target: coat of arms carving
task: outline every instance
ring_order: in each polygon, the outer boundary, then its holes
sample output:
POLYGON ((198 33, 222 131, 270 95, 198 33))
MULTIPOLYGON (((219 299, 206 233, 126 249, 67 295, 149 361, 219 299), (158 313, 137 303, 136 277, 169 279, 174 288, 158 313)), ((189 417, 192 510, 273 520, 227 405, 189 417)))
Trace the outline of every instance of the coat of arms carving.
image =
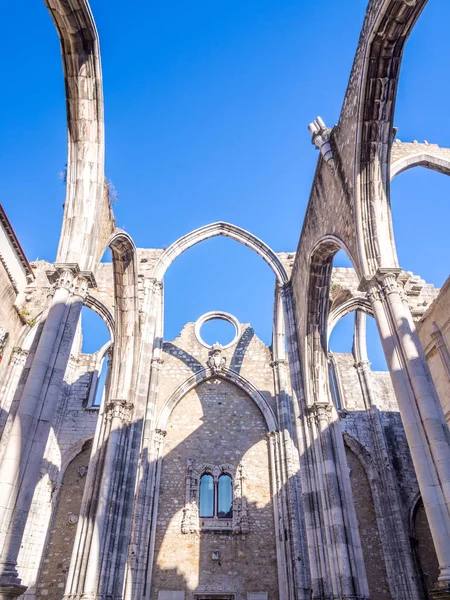
POLYGON ((222 346, 216 342, 211 348, 209 352, 209 357, 207 363, 208 367, 215 373, 222 371, 225 367, 226 363, 226 357, 222 356, 222 346))

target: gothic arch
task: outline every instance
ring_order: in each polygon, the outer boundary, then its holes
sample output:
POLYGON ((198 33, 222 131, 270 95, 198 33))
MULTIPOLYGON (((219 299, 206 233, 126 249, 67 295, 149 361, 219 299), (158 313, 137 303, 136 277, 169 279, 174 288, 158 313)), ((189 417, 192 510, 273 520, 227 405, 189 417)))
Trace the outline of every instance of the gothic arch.
POLYGON ((335 235, 326 235, 317 242, 311 251, 309 263, 309 273, 307 305, 307 328, 313 326, 318 328, 322 341, 323 348, 326 349, 326 339, 328 323, 329 305, 329 292, 334 256, 340 250, 344 250, 354 266, 355 262, 349 250, 343 241, 335 235))
POLYGON ((93 440, 93 435, 85 436, 72 445, 61 457, 61 465, 55 483, 62 483, 63 478, 66 470, 69 465, 75 457, 81 453, 84 449, 85 445, 89 442, 93 440))
POLYGON ((337 323, 348 314, 357 310, 361 310, 371 317, 374 317, 373 311, 370 302, 364 297, 353 297, 334 308, 330 313, 328 320, 327 334, 328 340, 332 332, 337 323))
POLYGON ((18 347, 22 348, 25 350, 30 350, 33 343, 36 335, 39 330, 40 326, 42 327, 42 318, 45 311, 41 311, 38 315, 34 317, 34 321, 33 325, 27 325, 25 329, 22 332, 17 343, 18 347))
POLYGON ((159 259, 154 270, 154 277, 158 280, 162 280, 167 269, 174 260, 182 253, 193 246, 207 239, 220 236, 228 237, 248 247, 258 254, 271 268, 280 284, 285 284, 290 280, 282 263, 276 253, 266 244, 254 235, 235 225, 223 222, 216 222, 197 229, 180 238, 165 250, 159 259))
POLYGON ((114 335, 115 323, 114 318, 109 309, 104 303, 94 296, 88 293, 88 294, 85 300, 84 305, 92 310, 102 318, 108 328, 111 337, 111 341, 115 340, 114 339, 114 335))
POLYGON ((104 177, 104 125, 102 77, 98 36, 94 20, 87 0, 45 0, 60 39, 66 94, 68 140, 67 181, 63 223, 57 255, 57 263, 77 263, 81 270, 92 271, 101 254, 102 246, 114 228, 114 220, 104 177))
POLYGON ((358 441, 348 434, 344 434, 344 443, 347 449, 346 458, 349 469, 354 467, 357 472, 352 474, 356 477, 356 487, 351 482, 352 501, 355 506, 366 568, 370 566, 370 561, 374 559, 374 564, 368 571, 370 597, 379 598, 385 598, 387 593, 391 592, 392 579, 389 575, 389 567, 388 563, 392 563, 389 550, 386 546, 388 532, 384 521, 386 514, 386 508, 382 501, 381 482, 370 452, 358 441), (380 596, 380 588, 385 591, 380 596), (375 564, 376 572, 372 571, 375 564), (362 470, 358 476, 358 469, 362 470))
POLYGON ((381 266, 396 267, 398 263, 396 253, 389 202, 389 163, 393 134, 392 124, 394 114, 396 94, 404 45, 427 0, 420 0, 399 2, 395 0, 385 0, 376 4, 372 3, 372 10, 368 11, 362 33, 352 74, 361 78, 358 99, 356 121, 359 125, 356 135, 354 162, 355 186, 355 204, 358 234, 358 254, 365 273, 373 273, 381 266))
POLYGON ((277 419, 266 399, 252 383, 237 373, 228 368, 216 373, 208 367, 198 371, 181 383, 176 389, 167 399, 158 416, 157 421, 156 429, 160 430, 164 430, 170 415, 175 407, 187 393, 202 383, 214 377, 218 377, 235 385, 241 389, 249 395, 255 403, 264 417, 268 431, 276 431, 278 428, 277 419))
POLYGON ((372 457, 368 450, 357 440, 348 434, 347 433, 343 433, 344 442, 348 449, 351 450, 361 463, 369 481, 373 497, 377 496, 373 485, 380 480, 374 466, 372 457))
POLYGON ((414 154, 410 154, 391 162, 390 171, 390 178, 391 180, 402 172, 411 168, 419 166, 442 173, 446 175, 450 175, 450 158, 445 156, 437 156, 421 149, 422 150, 414 154))
POLYGON ((133 240, 126 232, 117 229, 108 241, 108 245, 112 251, 114 278, 115 323, 114 334, 114 350, 111 380, 111 392, 113 398, 127 398, 134 387, 136 375, 136 369, 138 354, 139 311, 138 300, 136 250, 133 240))

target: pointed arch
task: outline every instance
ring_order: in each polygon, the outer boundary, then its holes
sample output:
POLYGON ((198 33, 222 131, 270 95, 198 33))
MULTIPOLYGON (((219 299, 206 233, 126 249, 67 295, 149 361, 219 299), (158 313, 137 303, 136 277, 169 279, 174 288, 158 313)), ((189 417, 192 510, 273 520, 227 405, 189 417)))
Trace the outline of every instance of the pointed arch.
MULTIPOLYGON (((408 155, 391 162, 390 171, 390 179, 392 179, 404 171, 414 167, 420 166, 446 175, 450 175, 450 158, 446 156, 437 156, 428 151, 419 150, 417 153, 408 155)), ((449 149, 441 149, 445 151, 449 149)))
POLYGON ((115 323, 114 334, 114 352, 111 382, 111 390, 116 398, 127 398, 134 385, 136 370, 138 349, 139 314, 137 280, 137 269, 136 248, 131 236, 122 230, 117 229, 107 242, 112 252, 114 280, 115 323))
POLYGON ((89 293, 88 294, 85 300, 84 305, 92 310, 102 318, 106 325, 109 331, 111 337, 111 341, 115 340, 114 339, 114 333, 115 323, 114 318, 109 309, 106 305, 93 295, 89 293))
POLYGON ((229 368, 225 368, 218 373, 215 372, 209 368, 204 368, 195 373, 178 386, 174 392, 167 399, 158 416, 156 429, 164 430, 171 413, 175 407, 187 393, 204 382, 214 377, 218 377, 235 385, 249 395, 258 407, 264 418, 269 432, 278 430, 278 425, 276 417, 265 397, 261 393, 253 384, 239 374, 229 368))
POLYGON ((67 181, 63 223, 57 255, 57 262, 77 263, 81 270, 92 271, 100 257, 101 248, 115 226, 109 195, 104 176, 104 120, 102 75, 98 34, 88 0, 44 0, 53 20, 60 40, 66 95, 68 140, 67 181))
POLYGON ((87 449, 87 444, 92 442, 93 438, 93 434, 88 434, 77 441, 64 452, 61 457, 61 465, 57 476, 56 483, 62 483, 63 478, 66 470, 69 465, 75 457, 79 455, 86 447, 87 449))
POLYGON ((185 251, 195 245, 210 238, 221 236, 227 237, 236 241, 248 247, 258 254, 269 266, 273 271, 277 279, 280 284, 286 284, 289 280, 288 275, 281 261, 277 255, 268 245, 251 233, 235 225, 224 222, 215 222, 192 231, 179 239, 166 249, 159 259, 154 270, 154 277, 158 280, 162 280, 167 269, 176 258, 185 251))
POLYGON ((328 320, 327 336, 329 341, 332 332, 337 323, 348 314, 357 310, 361 310, 369 316, 374 317, 372 306, 366 297, 358 296, 351 298, 334 308, 330 313, 328 320))
POLYGON ((307 329, 311 327, 316 328, 321 338, 322 344, 324 349, 326 348, 327 330, 329 308, 329 291, 331 280, 334 256, 339 250, 343 250, 346 254, 354 267, 358 278, 361 276, 356 267, 356 263, 349 249, 343 241, 338 237, 334 235, 326 235, 317 241, 310 254, 309 267, 309 277, 307 293, 307 329))
MULTIPOLYGON (((389 159, 393 137, 393 121, 403 48, 427 0, 406 0, 402 3, 395 0, 384 0, 369 4, 351 76, 354 85, 356 76, 359 83, 355 106, 357 113, 352 112, 352 119, 357 123, 354 150, 354 177, 355 211, 358 232, 357 239, 359 260, 365 273, 373 273, 381 266, 398 266, 389 202, 390 187, 389 170, 389 159)), ((349 86, 341 117, 349 110, 349 102, 355 102, 355 89, 349 86)))

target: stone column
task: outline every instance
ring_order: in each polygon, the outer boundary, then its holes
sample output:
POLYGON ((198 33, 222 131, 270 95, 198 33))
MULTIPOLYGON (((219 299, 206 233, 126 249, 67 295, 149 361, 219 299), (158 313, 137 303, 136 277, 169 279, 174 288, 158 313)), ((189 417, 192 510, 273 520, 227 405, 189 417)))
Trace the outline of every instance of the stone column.
POLYGON ((145 572, 144 592, 141 597, 145 600, 150 600, 152 588, 151 584, 152 580, 156 534, 157 515, 158 511, 163 450, 163 445, 164 439, 167 433, 165 430, 157 429, 153 432, 152 441, 152 449, 150 455, 150 459, 153 466, 152 472, 153 488, 151 507, 151 520, 152 526, 150 530, 150 538, 148 546, 148 559, 145 565, 146 574, 145 572))
POLYGON ((143 412, 143 429, 140 448, 140 458, 138 476, 139 484, 136 489, 133 511, 131 539, 124 593, 124 600, 131 600, 137 596, 147 597, 150 593, 153 557, 153 542, 149 543, 153 538, 155 526, 154 516, 157 510, 159 487, 158 483, 160 462, 160 452, 165 434, 162 430, 156 429, 156 408, 158 401, 161 369, 163 364, 163 284, 161 280, 151 279, 145 282, 148 288, 144 303, 143 311, 145 315, 142 327, 142 338, 148 349, 148 354, 141 370, 141 380, 139 387, 146 391, 145 406, 143 412))
POLYGON ((377 523, 380 533, 380 540, 383 548, 388 580, 393 600, 401 600, 406 597, 411 600, 420 600, 423 595, 412 551, 409 535, 403 515, 404 512, 396 479, 394 475, 387 443, 377 404, 377 398, 373 391, 372 374, 367 354, 366 335, 366 314, 361 310, 356 310, 355 315, 355 324, 353 348, 354 364, 359 379, 364 400, 371 426, 369 430, 373 455, 375 461, 373 466, 378 478, 371 479, 371 488, 376 487, 377 493, 372 495, 377 515, 377 523))
POLYGON ((11 417, 11 410, 14 398, 25 363, 29 354, 29 350, 26 350, 19 347, 14 347, 11 354, 9 366, 9 372, 5 383, 1 405, 2 413, 0 417, 0 437, 2 434, 8 417, 11 417))
POLYGON ((40 468, 52 421, 60 395, 63 379, 82 305, 92 278, 91 274, 81 273, 76 265, 60 264, 49 276, 55 285, 54 296, 37 346, 12 427, 6 449, 0 465, 0 514, 2 550, 0 558, 0 598, 22 595, 26 588, 21 583, 16 565, 26 522, 34 491, 39 478, 40 468))
POLYGON ((450 353, 445 339, 440 329, 435 322, 433 325, 434 331, 431 336, 435 342, 438 351, 445 371, 448 379, 450 380, 450 353))
POLYGON ((308 410, 309 422, 316 447, 315 454, 321 515, 325 536, 327 560, 329 572, 329 592, 332 597, 343 599, 352 598, 359 599, 368 598, 368 589, 360 541, 357 531, 353 505, 348 495, 351 483, 344 481, 349 476, 341 466, 344 451, 341 432, 334 434, 333 428, 335 424, 333 420, 334 411, 332 405, 321 402, 313 404, 308 410), (336 444, 341 441, 341 450, 336 444))
POLYGON ((366 291, 373 308, 396 395, 417 478, 440 566, 440 574, 436 585, 435 598, 450 598, 450 456, 449 432, 444 416, 410 312, 398 281, 401 270, 396 268, 384 268, 378 270, 374 277, 363 279, 360 289, 366 291))
POLYGON ((295 416, 292 409, 292 391, 289 379, 289 370, 285 347, 286 307, 283 302, 283 295, 291 293, 277 285, 275 295, 272 351, 274 359, 271 364, 273 369, 274 383, 277 405, 277 412, 280 430, 276 443, 270 438, 274 444, 276 461, 278 465, 275 482, 279 487, 278 497, 281 526, 281 535, 285 554, 284 558, 286 577, 283 583, 286 589, 287 597, 309 598, 310 592, 310 583, 309 566, 306 560, 299 561, 294 558, 300 556, 306 557, 308 553, 302 499, 298 450, 295 445, 296 437, 295 416), (285 539, 284 531, 289 531, 290 535, 285 539))

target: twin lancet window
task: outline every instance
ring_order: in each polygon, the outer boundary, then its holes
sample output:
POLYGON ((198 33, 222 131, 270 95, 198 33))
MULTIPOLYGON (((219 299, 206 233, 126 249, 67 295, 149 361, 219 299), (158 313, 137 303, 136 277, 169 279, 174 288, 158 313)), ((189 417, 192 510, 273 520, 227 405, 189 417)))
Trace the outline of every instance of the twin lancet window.
POLYGON ((216 465, 209 463, 198 463, 193 458, 188 458, 186 476, 186 499, 182 517, 181 528, 182 533, 187 534, 196 533, 202 531, 212 531, 229 532, 235 534, 248 534, 248 526, 247 503, 245 495, 245 473, 242 463, 236 466, 229 464, 216 465))
POLYGON ((233 484, 232 479, 228 474, 223 474, 215 481, 213 475, 205 473, 201 476, 199 494, 199 514, 200 518, 210 518, 214 517, 221 518, 232 518, 233 491, 233 484))

